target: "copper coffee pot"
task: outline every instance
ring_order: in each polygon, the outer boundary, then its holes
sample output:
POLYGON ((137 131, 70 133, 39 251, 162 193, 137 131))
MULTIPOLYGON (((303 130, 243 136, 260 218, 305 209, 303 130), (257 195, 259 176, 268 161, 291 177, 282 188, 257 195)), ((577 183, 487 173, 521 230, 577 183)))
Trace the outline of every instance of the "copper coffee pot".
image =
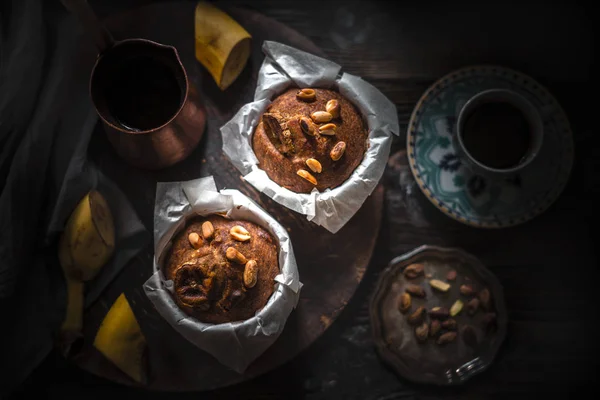
POLYGON ((199 101, 197 92, 190 84, 176 48, 144 39, 128 39, 115 41, 110 33, 98 20, 85 0, 60 0, 77 17, 94 40, 99 52, 97 59, 91 74, 89 88, 92 101, 97 112, 103 123, 108 139, 121 157, 134 166, 149 169, 160 169, 174 164, 186 158, 198 144, 204 132, 206 121, 206 114, 199 101), (170 89, 177 90, 178 95, 174 97, 161 96, 161 93, 152 93, 152 80, 161 78, 150 76, 147 87, 142 87, 144 96, 132 97, 134 104, 128 104, 126 99, 120 104, 138 115, 129 115, 142 124, 138 127, 127 123, 115 113, 115 98, 120 99, 129 95, 140 94, 138 89, 135 93, 123 92, 123 96, 111 97, 108 93, 120 88, 114 86, 122 84, 115 80, 115 74, 127 67, 133 60, 138 60, 138 64, 130 68, 137 68, 143 77, 144 64, 139 65, 139 60, 149 60, 154 67, 158 66, 169 74, 169 80, 160 84, 173 85, 170 89), (151 104, 159 109, 165 116, 162 120, 145 119, 148 110, 152 114, 159 114, 143 108, 145 104, 151 104))

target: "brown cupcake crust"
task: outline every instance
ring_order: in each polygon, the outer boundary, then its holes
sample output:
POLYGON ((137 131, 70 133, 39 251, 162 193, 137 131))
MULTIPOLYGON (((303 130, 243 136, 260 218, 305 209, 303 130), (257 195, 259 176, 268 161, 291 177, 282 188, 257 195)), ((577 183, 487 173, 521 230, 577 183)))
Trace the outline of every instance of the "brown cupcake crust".
POLYGON ((195 217, 189 220, 184 229, 176 235, 165 259, 163 270, 166 278, 175 282, 174 297, 176 302, 183 311, 201 321, 209 323, 221 323, 245 320, 254 316, 257 311, 264 307, 274 290, 275 278, 279 272, 278 247, 271 235, 261 227, 248 221, 231 220, 218 215, 212 215, 204 217, 195 217), (228 247, 233 247, 249 260, 256 260, 258 267, 258 276, 255 286, 249 288, 244 285, 243 277, 245 265, 230 261, 225 256, 228 247), (251 239, 245 242, 236 241, 230 234, 230 229, 237 225, 242 226, 250 233, 251 239), (202 224, 206 221, 210 221, 214 228, 214 236, 209 240, 202 238, 202 224), (196 249, 189 243, 189 234, 195 232, 201 237, 201 245, 196 249), (197 302, 202 297, 203 302, 197 302))
POLYGON ((367 147, 368 130, 361 115, 354 105, 337 92, 325 89, 315 89, 316 99, 310 103, 297 99, 296 94, 300 88, 293 88, 276 97, 265 113, 280 115, 291 134, 292 150, 282 154, 281 142, 267 134, 264 127, 264 116, 255 130, 252 141, 254 151, 259 162, 259 167, 266 172, 269 178, 281 186, 298 193, 310 193, 315 186, 320 191, 342 185, 361 162, 367 147), (303 133, 297 121, 300 116, 309 117, 314 111, 326 111, 327 102, 333 99, 340 103, 340 117, 331 120, 337 127, 335 136, 318 135, 314 137, 303 133), (337 162, 331 159, 330 152, 339 141, 343 141, 347 144, 343 156, 337 162), (305 163, 310 157, 318 160, 322 166, 322 173, 314 173, 305 163), (304 169, 313 175, 317 181, 316 186, 296 174, 299 169, 304 169))

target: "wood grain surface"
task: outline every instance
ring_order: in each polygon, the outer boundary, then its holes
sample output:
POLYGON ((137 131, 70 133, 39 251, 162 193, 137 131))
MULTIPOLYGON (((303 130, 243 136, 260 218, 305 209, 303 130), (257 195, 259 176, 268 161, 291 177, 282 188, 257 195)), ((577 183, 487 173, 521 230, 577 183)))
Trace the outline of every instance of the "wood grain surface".
MULTIPOLYGON (((246 398, 275 399, 474 399, 589 398, 579 392, 594 382, 598 371, 597 311, 598 259, 592 236, 598 225, 597 200, 600 187, 595 101, 588 101, 595 83, 593 11, 581 2, 561 1, 541 6, 537 1, 514 2, 370 1, 292 1, 257 0, 252 2, 219 0, 218 5, 242 5, 269 16, 307 36, 346 71, 364 78, 381 90, 396 104, 403 134, 412 109, 422 93, 439 77, 461 66, 493 62, 525 72, 547 87, 564 107, 573 128, 576 159, 570 182, 556 203, 542 215, 521 226, 493 231, 484 231, 464 226, 440 213, 420 192, 407 165, 404 136, 395 141, 383 182, 385 189, 384 215, 373 258, 357 291, 333 324, 316 342, 291 362, 256 379, 224 389, 199 394, 203 399, 246 398), (463 387, 442 389, 413 384, 399 378, 379 360, 373 345, 369 322, 368 302, 379 273, 392 258, 423 244, 460 247, 478 257, 496 274, 504 289, 509 318, 506 340, 490 368, 463 387)), ((27 393, 39 388, 48 396, 75 395, 98 398, 114 394, 148 398, 173 398, 168 394, 150 394, 111 383, 63 363, 58 356, 51 356, 23 387, 27 393)), ((103 17, 152 2, 147 0, 89 0, 103 17)))

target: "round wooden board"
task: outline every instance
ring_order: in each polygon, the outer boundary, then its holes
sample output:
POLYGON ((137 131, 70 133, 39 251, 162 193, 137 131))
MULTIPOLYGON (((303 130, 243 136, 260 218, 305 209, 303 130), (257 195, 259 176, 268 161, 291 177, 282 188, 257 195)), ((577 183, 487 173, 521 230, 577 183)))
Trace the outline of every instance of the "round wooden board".
MULTIPOLYGON (((261 48, 263 40, 275 40, 324 57, 322 52, 309 40, 278 22, 248 10, 230 9, 225 10, 253 35, 252 57, 242 74, 228 90, 221 92, 205 69, 196 60, 194 54, 194 2, 172 2, 152 5, 109 19, 106 24, 116 38, 141 37, 176 46, 191 82, 198 88, 207 111, 207 125, 205 134, 198 147, 189 158, 174 166, 160 171, 146 171, 131 167, 118 157, 106 139, 101 124, 97 125, 90 144, 89 156, 107 176, 114 180, 131 201, 148 231, 153 232, 153 213, 156 181, 183 181, 213 175, 219 189, 236 188, 253 199, 278 220, 290 233, 303 284, 299 304, 289 317, 284 331, 277 341, 242 374, 237 374, 223 366, 211 356, 189 343, 161 318, 143 292, 142 285, 152 273, 152 244, 148 245, 121 273, 86 312, 84 324, 84 342, 81 351, 74 359, 77 365, 99 376, 128 385, 136 384, 105 359, 92 346, 94 336, 106 312, 120 293, 125 291, 148 342, 149 382, 147 388, 156 390, 183 391, 208 390, 241 382, 268 371, 290 360, 316 340, 327 328, 346 305, 361 281, 372 254, 380 227, 383 198, 383 186, 379 185, 352 220, 335 235, 309 221, 303 216, 287 209, 261 194, 241 179, 240 174, 222 154, 222 142, 219 128, 234 115, 241 106, 253 99, 257 75, 264 58, 261 48)), ((88 79, 95 57, 94 48, 81 44, 79 67, 74 79, 88 79)), ((88 83, 81 81, 78 86, 83 87, 88 83)))

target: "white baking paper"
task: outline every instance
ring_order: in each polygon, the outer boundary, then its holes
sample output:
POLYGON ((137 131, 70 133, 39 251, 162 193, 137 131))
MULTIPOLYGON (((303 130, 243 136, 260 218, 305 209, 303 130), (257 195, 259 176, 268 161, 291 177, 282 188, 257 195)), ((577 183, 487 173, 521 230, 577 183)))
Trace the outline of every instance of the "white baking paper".
POLYGON ((234 117, 221 128, 223 143, 223 152, 243 175, 244 179, 257 189, 284 206, 307 216, 307 219, 335 233, 349 221, 376 187, 385 169, 392 141, 392 134, 399 135, 399 127, 396 107, 375 87, 358 77, 345 73, 341 73, 341 67, 330 61, 276 42, 264 41, 263 50, 266 56, 259 73, 254 101, 243 106, 234 117), (252 134, 262 115, 274 97, 293 86, 298 87, 328 88, 337 90, 358 107, 367 120, 369 132, 369 145, 362 162, 343 185, 320 193, 316 188, 309 194, 296 193, 280 186, 269 178, 265 172, 261 170, 251 145, 252 134))
POLYGON ((145 293, 158 311, 179 333, 196 346, 212 355, 221 363, 239 373, 243 373, 250 363, 268 348, 277 338, 282 331, 292 309, 296 307, 302 285, 300 280, 291 242, 286 229, 251 200, 236 190, 229 189, 218 192, 212 177, 208 177, 184 182, 158 183, 155 202, 154 233, 155 252, 154 263, 154 273, 144 284, 145 293), (279 261, 281 272, 275 279, 273 294, 263 309, 259 310, 255 316, 245 321, 220 324, 203 323, 184 313, 176 304, 171 294, 174 282, 166 280, 161 270, 162 257, 169 246, 174 235, 185 227, 187 219, 199 215, 206 215, 225 212, 228 218, 246 220, 257 224, 268 230, 279 243, 279 261))

